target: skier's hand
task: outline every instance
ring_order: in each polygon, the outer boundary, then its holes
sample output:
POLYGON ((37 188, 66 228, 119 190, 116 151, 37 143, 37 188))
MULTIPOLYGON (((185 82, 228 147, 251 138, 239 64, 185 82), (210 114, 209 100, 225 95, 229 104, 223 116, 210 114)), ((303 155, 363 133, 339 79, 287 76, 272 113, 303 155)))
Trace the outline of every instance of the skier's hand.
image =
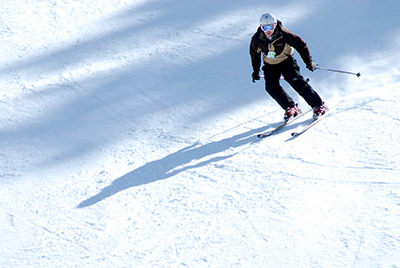
POLYGON ((257 81, 255 80, 260 80, 259 72, 254 71, 252 74, 252 82, 254 83, 257 81))
POLYGON ((306 68, 313 72, 315 71, 317 67, 316 63, 312 61, 311 63, 307 64, 306 68))

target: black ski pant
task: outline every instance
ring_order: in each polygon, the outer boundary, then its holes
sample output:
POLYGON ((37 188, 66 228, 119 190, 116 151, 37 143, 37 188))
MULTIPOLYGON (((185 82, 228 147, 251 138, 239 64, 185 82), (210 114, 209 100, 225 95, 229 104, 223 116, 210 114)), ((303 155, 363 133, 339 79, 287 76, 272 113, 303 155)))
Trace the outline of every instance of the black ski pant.
POLYGON ((264 72, 266 86, 266 90, 277 103, 284 109, 289 107, 293 107, 295 103, 291 97, 287 94, 280 84, 280 78, 282 74, 282 76, 305 101, 312 107, 321 106, 323 103, 319 95, 316 93, 308 82, 304 80, 300 73, 300 68, 297 63, 295 59, 289 57, 288 59, 278 64, 272 65, 264 63, 266 64, 262 68, 264 72))

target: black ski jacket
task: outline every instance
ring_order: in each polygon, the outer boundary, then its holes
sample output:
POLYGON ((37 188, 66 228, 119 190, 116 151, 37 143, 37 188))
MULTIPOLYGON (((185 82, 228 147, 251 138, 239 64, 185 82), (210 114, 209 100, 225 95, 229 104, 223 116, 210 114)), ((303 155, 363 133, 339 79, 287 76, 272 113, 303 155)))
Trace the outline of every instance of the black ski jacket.
POLYGON ((312 58, 308 46, 304 40, 286 28, 282 26, 282 22, 278 20, 276 28, 271 40, 268 39, 263 31, 259 27, 256 33, 252 36, 250 47, 250 52, 253 70, 257 73, 260 69, 261 65, 261 54, 263 59, 264 64, 272 64, 270 65, 278 64, 289 58, 293 58, 294 54, 294 48, 299 53, 306 66, 312 65, 312 58))

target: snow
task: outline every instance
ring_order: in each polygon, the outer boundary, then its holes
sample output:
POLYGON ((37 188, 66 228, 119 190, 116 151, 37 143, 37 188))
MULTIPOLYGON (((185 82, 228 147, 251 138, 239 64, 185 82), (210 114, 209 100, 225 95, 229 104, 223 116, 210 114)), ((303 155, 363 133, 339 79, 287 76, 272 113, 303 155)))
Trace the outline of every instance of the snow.
MULTIPOLYGON (((346 1, 286 0, 272 3, 256 0, 197 0, 45 1, 33 0, 2 1, 0 11, 0 267, 400 267, 400 117, 398 110, 400 103, 400 25, 398 0, 360 0, 346 1), (255 134, 278 125, 284 113, 264 90, 264 82, 252 83, 248 47, 260 15, 267 11, 275 13, 287 27, 306 39, 316 62, 325 67, 362 73, 361 77, 318 70, 312 73, 299 61, 303 73, 329 106, 343 100, 333 114, 295 140, 289 134, 309 122, 307 116, 267 139, 259 140, 255 134)), ((284 86, 304 109, 308 106, 283 82, 284 86)))

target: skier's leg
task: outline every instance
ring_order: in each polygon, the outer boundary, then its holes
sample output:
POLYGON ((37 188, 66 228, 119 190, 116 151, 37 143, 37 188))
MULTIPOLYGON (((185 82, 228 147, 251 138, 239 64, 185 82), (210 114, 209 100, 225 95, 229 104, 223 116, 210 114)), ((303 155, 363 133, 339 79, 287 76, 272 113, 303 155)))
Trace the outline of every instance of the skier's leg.
POLYGON ((281 86, 280 83, 280 78, 281 74, 278 67, 276 66, 269 65, 265 64, 263 68, 266 86, 265 87, 266 90, 270 95, 282 108, 286 110, 288 107, 292 107, 296 105, 295 104, 291 97, 287 94, 281 86))
POLYGON ((298 92, 311 107, 321 106, 324 103, 316 91, 314 91, 310 84, 302 77, 300 73, 300 69, 295 59, 289 59, 282 63, 282 74, 287 82, 293 87, 296 92, 298 92))

